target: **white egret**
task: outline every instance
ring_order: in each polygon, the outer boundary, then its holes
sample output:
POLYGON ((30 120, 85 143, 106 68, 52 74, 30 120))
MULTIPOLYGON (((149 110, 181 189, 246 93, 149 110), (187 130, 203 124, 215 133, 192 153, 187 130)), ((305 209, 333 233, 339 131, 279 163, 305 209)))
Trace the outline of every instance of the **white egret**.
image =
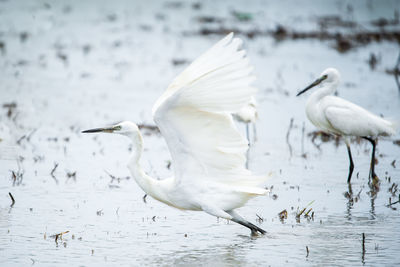
POLYGON ((341 98, 330 95, 335 92, 340 81, 340 74, 335 68, 328 68, 320 74, 322 75, 310 85, 298 93, 297 97, 313 87, 321 84, 320 88, 311 94, 306 103, 306 114, 309 120, 317 127, 326 132, 338 135, 343 136, 347 147, 350 162, 348 178, 348 183, 350 183, 354 167, 350 146, 349 136, 356 136, 361 137, 372 143, 372 153, 370 167, 370 177, 377 178, 374 168, 375 162, 375 155, 376 137, 383 135, 393 135, 397 132, 394 123, 377 116, 359 106, 341 98))
POLYGON ((143 151, 143 139, 137 125, 131 122, 123 122, 110 127, 82 131, 86 133, 100 132, 117 133, 129 137, 134 144, 132 154, 128 166, 135 180, 145 193, 170 206, 185 210, 203 211, 211 215, 231 220, 249 228, 253 234, 258 233, 265 234, 264 230, 241 217, 235 210, 245 204, 250 198, 268 193, 261 185, 266 180, 267 176, 254 176, 245 166, 245 155, 248 148, 248 142, 240 134, 234 124, 231 114, 241 109, 258 90, 250 85, 254 80, 252 73, 253 68, 249 63, 245 51, 240 49, 242 41, 231 33, 220 41, 198 58, 179 75, 172 82, 162 96, 158 99, 153 107, 153 117, 166 141, 171 154, 174 177, 158 180, 146 175, 139 162, 143 151))
POLYGON ((256 139, 256 130, 255 125, 256 121, 258 118, 257 105, 256 101, 254 97, 251 97, 250 101, 244 106, 236 113, 235 112, 234 117, 240 122, 242 122, 246 124, 246 136, 250 143, 249 128, 249 123, 253 124, 253 133, 255 141, 256 139))
MULTIPOLYGON (((257 106, 256 101, 254 97, 251 97, 250 101, 244 106, 236 113, 234 114, 234 118, 240 122, 245 123, 246 127, 246 136, 249 143, 250 144, 249 124, 252 124, 253 128, 253 137, 255 142, 257 138, 256 135, 256 126, 255 124, 258 117, 257 106)), ((246 154, 246 168, 248 168, 249 156, 249 149, 246 154)))

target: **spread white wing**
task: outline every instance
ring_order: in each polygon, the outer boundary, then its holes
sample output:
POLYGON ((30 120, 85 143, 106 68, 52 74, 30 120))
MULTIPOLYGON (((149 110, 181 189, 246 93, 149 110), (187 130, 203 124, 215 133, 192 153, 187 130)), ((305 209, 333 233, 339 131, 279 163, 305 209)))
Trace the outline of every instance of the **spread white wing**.
POLYGON ((237 130, 233 122, 231 114, 243 107, 258 90, 250 85, 255 78, 252 74, 252 68, 244 50, 239 49, 242 42, 231 33, 198 58, 177 77, 153 106, 153 117, 165 139, 171 154, 176 178, 178 182, 188 179, 210 179, 222 182, 246 184, 245 180, 250 180, 251 173, 245 168, 246 154, 248 147, 247 141, 237 130))

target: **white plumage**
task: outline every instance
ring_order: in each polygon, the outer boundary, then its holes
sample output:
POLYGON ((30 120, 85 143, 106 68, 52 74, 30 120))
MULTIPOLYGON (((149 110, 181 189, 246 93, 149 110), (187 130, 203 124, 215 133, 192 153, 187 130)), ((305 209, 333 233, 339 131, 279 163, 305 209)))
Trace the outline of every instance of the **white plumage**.
POLYGON ((251 229, 252 233, 266 233, 262 229, 244 220, 234 209, 243 206, 250 198, 268 192, 260 185, 266 180, 267 176, 254 176, 245 166, 246 159, 245 155, 248 148, 248 141, 240 135, 233 122, 231 114, 238 111, 251 100, 257 89, 250 85, 254 80, 251 66, 244 50, 239 49, 242 42, 231 33, 198 58, 179 75, 173 81, 164 93, 156 102, 153 108, 153 117, 166 141, 171 154, 175 176, 162 180, 156 180, 145 174, 139 163, 143 144, 142 137, 136 125, 130 122, 123 122, 108 128, 101 128, 89 130, 83 132, 113 132, 122 134, 131 138, 135 146, 129 165, 130 170, 140 187, 149 195, 158 200, 176 208, 191 210, 202 210, 212 215, 232 220, 251 229))
POLYGON ((350 181, 354 166, 351 155, 349 136, 357 136, 365 138, 372 143, 373 149, 371 163, 371 176, 377 177, 374 171, 375 138, 381 135, 394 135, 396 132, 395 123, 377 116, 359 106, 341 98, 330 95, 335 92, 340 81, 340 74, 335 68, 327 68, 317 80, 297 94, 299 95, 305 92, 315 86, 321 84, 320 88, 310 95, 306 104, 306 114, 310 121, 317 127, 326 132, 343 136, 347 147, 350 161, 350 166, 349 170, 348 183, 350 181))

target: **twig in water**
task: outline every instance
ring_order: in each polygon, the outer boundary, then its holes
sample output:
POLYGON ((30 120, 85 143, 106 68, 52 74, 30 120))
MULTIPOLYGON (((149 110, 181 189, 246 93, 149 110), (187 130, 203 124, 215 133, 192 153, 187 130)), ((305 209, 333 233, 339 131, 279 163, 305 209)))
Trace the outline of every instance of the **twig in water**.
POLYGON ((259 222, 263 222, 264 220, 262 217, 257 214, 256 215, 258 218, 259 222))
POLYGON ((306 255, 306 259, 309 255, 309 250, 308 246, 306 246, 306 250, 307 254, 306 255))
POLYGON ((283 222, 284 219, 287 219, 288 215, 288 213, 286 209, 282 211, 278 214, 280 220, 283 222))
POLYGON ((400 52, 399 54, 396 65, 395 64, 394 73, 395 79, 399 92, 400 90, 400 82, 399 78, 400 72, 400 52))
POLYGON ((57 243, 58 239, 62 239, 62 235, 69 233, 69 231, 64 231, 66 232, 63 232, 50 236, 51 238, 55 238, 55 242, 57 243))
POLYGON ((15 203, 15 200, 12 194, 11 193, 10 191, 9 194, 9 195, 11 199, 12 203, 10 206, 11 207, 13 207, 15 203))
POLYGON ((306 207, 304 208, 299 212, 301 213, 296 214, 296 217, 300 217, 304 212, 306 209, 306 207))
MULTIPOLYGON (((386 206, 389 207, 395 204, 400 203, 400 200, 394 202, 392 203, 391 201, 391 203, 386 206)), ((390 199, 391 199, 391 198, 390 197, 390 199)))
POLYGON ((290 158, 291 158, 293 153, 292 151, 292 147, 289 141, 289 139, 290 133, 293 127, 293 123, 294 119, 292 118, 291 117, 290 123, 286 136, 286 141, 288 145, 290 154, 290 158))
POLYGON ((305 214, 304 216, 307 217, 310 212, 312 211, 312 208, 310 208, 305 214))
POLYGON ((301 152, 303 157, 306 158, 306 153, 304 151, 304 144, 305 128, 305 123, 304 121, 302 125, 302 129, 301 144, 301 152))
MULTIPOLYGON (((312 201, 303 208, 300 212, 296 214, 296 218, 299 223, 300 216, 304 213, 304 212, 307 208, 308 207, 313 204, 315 200, 312 201)), ((304 215, 307 216, 308 214, 312 209, 311 209, 304 215)))
POLYGON ((56 184, 58 184, 58 181, 54 174, 54 173, 56 170, 59 164, 55 162, 54 165, 54 166, 50 174, 51 174, 52 178, 56 181, 56 184))
POLYGON ((112 182, 117 179, 116 177, 105 170, 104 171, 110 176, 111 180, 110 183, 114 183, 112 182))

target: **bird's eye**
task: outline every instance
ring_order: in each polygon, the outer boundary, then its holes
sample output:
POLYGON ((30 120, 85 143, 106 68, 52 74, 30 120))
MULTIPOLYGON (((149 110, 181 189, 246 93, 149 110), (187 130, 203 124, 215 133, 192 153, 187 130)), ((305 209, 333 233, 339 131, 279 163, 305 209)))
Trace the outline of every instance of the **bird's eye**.
POLYGON ((118 125, 114 127, 114 130, 121 130, 121 126, 119 125, 118 125))
POLYGON ((329 76, 326 75, 323 75, 322 78, 325 79, 329 76))

